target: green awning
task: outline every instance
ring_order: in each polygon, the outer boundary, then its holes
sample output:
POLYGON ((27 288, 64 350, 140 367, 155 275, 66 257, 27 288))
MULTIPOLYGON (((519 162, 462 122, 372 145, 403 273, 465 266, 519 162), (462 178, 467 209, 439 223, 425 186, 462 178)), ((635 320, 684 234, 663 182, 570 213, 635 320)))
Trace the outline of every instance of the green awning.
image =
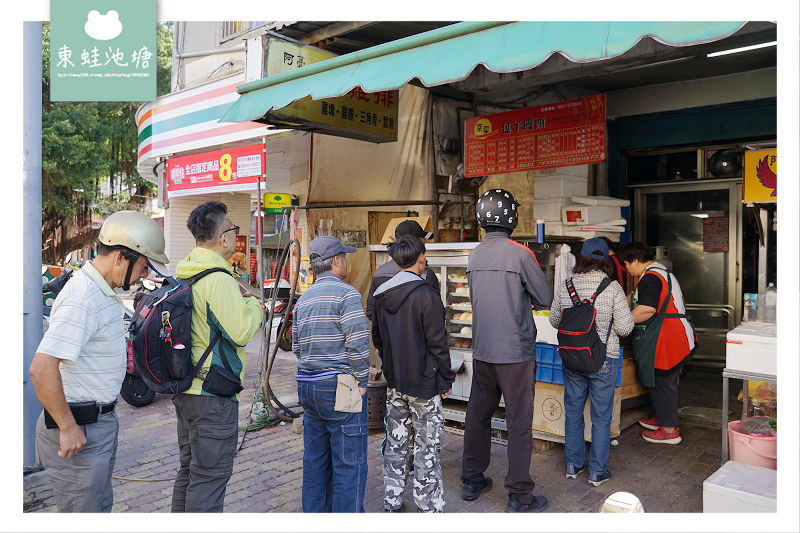
POLYGON ((601 61, 618 56, 634 47, 641 39, 648 37, 670 46, 686 46, 719 40, 735 34, 746 22, 669 22, 661 21, 639 22, 629 21, 613 22, 591 21, 564 22, 558 21, 525 21, 521 22, 462 22, 327 60, 244 84, 236 88, 241 96, 219 121, 242 122, 261 118, 271 109, 279 109, 309 95, 315 100, 343 95, 359 85, 366 92, 372 92, 398 89, 416 77, 426 86, 430 87, 464 80, 479 63, 491 71, 505 73, 523 71, 536 67, 554 53, 560 53, 573 62, 601 61))

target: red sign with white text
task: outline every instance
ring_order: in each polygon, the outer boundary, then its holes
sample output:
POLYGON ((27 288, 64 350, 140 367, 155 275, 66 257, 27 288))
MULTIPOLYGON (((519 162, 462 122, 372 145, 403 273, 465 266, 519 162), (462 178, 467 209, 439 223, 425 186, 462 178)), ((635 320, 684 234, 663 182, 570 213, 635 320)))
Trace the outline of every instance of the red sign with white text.
POLYGON ((464 177, 470 177, 520 171, 595 163, 605 160, 605 94, 588 97, 468 119, 466 123, 465 158, 464 177))
POLYGON ((264 144, 257 144, 232 148, 188 156, 167 159, 167 176, 168 196, 170 197, 217 192, 226 192, 256 189, 257 178, 264 182, 265 167, 264 144))

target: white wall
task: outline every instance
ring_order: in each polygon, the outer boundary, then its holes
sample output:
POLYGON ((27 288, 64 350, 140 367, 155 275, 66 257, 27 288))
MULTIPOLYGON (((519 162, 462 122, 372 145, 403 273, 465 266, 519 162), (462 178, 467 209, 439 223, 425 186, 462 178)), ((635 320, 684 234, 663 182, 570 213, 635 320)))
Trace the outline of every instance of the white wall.
POLYGON ((166 255, 170 260, 169 267, 170 271, 174 276, 177 263, 187 257, 195 245, 194 238, 186 227, 186 223, 192 210, 203 203, 209 201, 221 201, 228 207, 228 215, 232 222, 241 228, 240 234, 248 234, 250 226, 250 192, 238 192, 236 193, 216 193, 199 195, 175 197, 170 199, 170 206, 166 211, 164 221, 164 229, 166 245, 166 255))

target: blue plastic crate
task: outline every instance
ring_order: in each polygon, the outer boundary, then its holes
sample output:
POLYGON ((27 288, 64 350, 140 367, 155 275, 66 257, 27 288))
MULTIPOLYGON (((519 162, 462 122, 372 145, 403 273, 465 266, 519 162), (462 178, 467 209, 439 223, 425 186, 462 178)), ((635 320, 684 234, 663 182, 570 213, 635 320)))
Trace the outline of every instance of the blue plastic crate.
POLYGON ((560 368, 561 364, 561 359, 558 353, 558 346, 550 344, 537 342, 536 345, 536 363, 548 363, 550 364, 557 363, 560 368))
POLYGON ((536 370, 536 381, 539 382, 551 383, 555 384, 564 385, 563 373, 561 363, 556 364, 548 363, 537 363, 536 370))
MULTIPOLYGON (((558 346, 544 343, 536 343, 536 381, 564 385, 562 365, 562 361, 558 353, 558 346)), ((616 386, 621 386, 622 362, 622 348, 620 348, 620 356, 619 360, 617 381, 616 386)))

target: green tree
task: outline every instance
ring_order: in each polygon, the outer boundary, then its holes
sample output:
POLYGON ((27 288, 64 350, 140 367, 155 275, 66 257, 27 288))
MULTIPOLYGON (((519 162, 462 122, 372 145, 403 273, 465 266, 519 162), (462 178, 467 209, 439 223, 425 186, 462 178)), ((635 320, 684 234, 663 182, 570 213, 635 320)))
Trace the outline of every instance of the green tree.
MULTIPOLYGON (((156 187, 138 174, 136 167, 138 144, 138 131, 135 114, 142 102, 54 102, 50 100, 50 23, 44 22, 42 32, 42 149, 43 183, 42 206, 43 211, 42 260, 48 264, 58 263, 68 252, 91 244, 96 239, 99 229, 91 226, 91 214, 108 214, 119 209, 142 210, 146 197, 154 196, 156 187), (106 197, 100 197, 99 188, 107 179, 111 185, 110 194, 106 197), (124 193, 116 189, 119 182, 130 191, 124 193)), ((157 24, 157 95, 162 95, 170 92, 172 41, 172 23, 157 24)))

